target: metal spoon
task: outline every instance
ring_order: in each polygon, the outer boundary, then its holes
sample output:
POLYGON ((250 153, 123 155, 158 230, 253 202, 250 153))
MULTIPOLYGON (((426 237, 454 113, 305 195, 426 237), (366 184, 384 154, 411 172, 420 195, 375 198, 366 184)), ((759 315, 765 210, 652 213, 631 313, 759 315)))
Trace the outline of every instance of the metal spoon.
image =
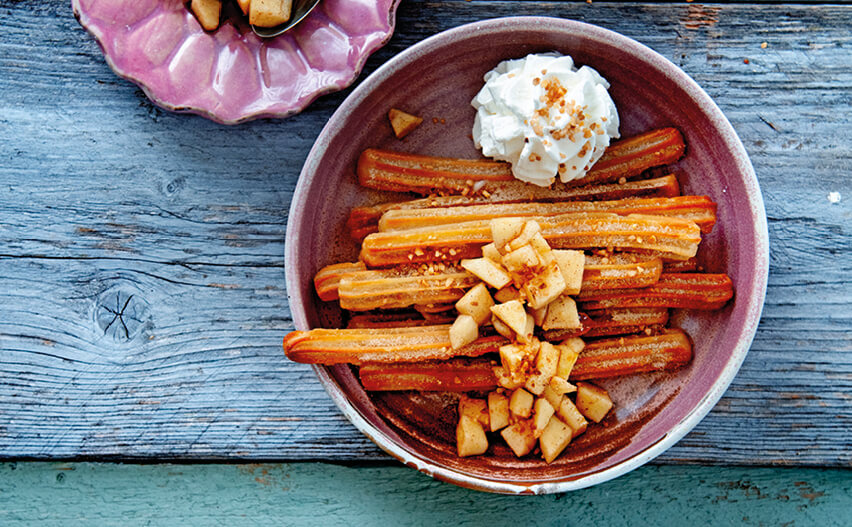
POLYGON ((293 8, 291 17, 286 23, 273 27, 268 28, 251 26, 253 32, 257 35, 263 38, 271 38, 281 35, 295 26, 305 18, 316 6, 320 0, 293 0, 293 8))

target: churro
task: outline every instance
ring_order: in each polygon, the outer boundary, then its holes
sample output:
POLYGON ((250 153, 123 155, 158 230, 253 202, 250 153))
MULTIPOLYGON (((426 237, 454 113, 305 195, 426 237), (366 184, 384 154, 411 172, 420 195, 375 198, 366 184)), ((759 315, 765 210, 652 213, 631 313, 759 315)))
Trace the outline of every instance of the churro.
POLYGON ((721 309, 733 295, 732 280, 724 274, 684 273, 664 273, 656 283, 645 288, 599 290, 581 291, 576 298, 579 306, 584 310, 599 310, 604 309, 646 307, 651 308, 678 308, 708 310, 721 309))

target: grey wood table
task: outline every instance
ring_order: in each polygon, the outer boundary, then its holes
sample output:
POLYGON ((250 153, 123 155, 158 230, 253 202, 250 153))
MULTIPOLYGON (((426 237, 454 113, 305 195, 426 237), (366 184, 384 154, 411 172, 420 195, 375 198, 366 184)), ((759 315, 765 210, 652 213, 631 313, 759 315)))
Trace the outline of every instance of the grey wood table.
MULTIPOLYGON (((135 85, 117 78, 106 65, 97 45, 76 22, 65 1, 0 0, 0 305, 0 458, 379 460, 388 458, 342 418, 307 367, 284 361, 280 340, 292 326, 285 292, 283 249, 288 207, 301 165, 321 128, 348 91, 321 98, 297 117, 224 127, 194 116, 169 114, 153 106, 135 85)), ((852 143, 852 6, 753 4, 595 4, 529 1, 402 0, 394 39, 370 59, 361 78, 404 48, 439 31, 478 19, 519 14, 560 16, 598 24, 639 40, 678 64, 710 93, 733 123, 755 165, 766 202, 771 241, 771 274, 763 317, 748 358, 722 401, 693 432, 657 460, 664 463, 852 466, 852 143)))

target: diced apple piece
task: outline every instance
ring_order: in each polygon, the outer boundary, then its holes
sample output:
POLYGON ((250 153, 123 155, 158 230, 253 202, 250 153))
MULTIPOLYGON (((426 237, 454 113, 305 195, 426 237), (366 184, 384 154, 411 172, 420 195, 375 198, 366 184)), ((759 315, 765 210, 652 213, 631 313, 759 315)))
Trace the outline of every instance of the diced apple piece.
POLYGON ((290 18, 292 5, 292 0, 251 0, 249 14, 249 23, 259 27, 273 27, 287 22, 290 18))
POLYGON ((461 266, 468 271, 476 276, 495 289, 500 289, 511 283, 511 277, 503 268, 491 260, 486 258, 478 258, 476 259, 465 259, 461 261, 461 266))
POLYGON ((499 353, 502 366, 510 372, 516 372, 520 370, 523 362, 528 352, 524 346, 516 344, 509 344, 499 347, 499 353))
POLYGON ((463 394, 459 400, 458 410, 460 417, 465 415, 479 422, 482 426, 487 428, 490 424, 489 413, 486 400, 473 398, 464 395, 463 394))
POLYGON ((575 329, 581 327, 579 316, 576 303, 572 298, 566 296, 562 296, 552 301, 548 306, 547 315, 541 327, 546 330, 555 329, 575 329))
POLYGON ((495 305, 490 308, 492 313, 496 316, 517 334, 525 334, 527 325, 527 314, 522 303, 516 299, 505 303, 495 305))
POLYGON ((509 401, 509 406, 511 413, 519 417, 526 418, 530 416, 535 399, 534 396, 522 388, 517 388, 511 395, 509 401))
POLYGON ((509 273, 513 274, 518 281, 522 283, 526 282, 526 278, 536 273, 536 268, 540 266, 538 255, 534 249, 528 245, 524 245, 511 251, 503 256, 502 263, 509 273))
POLYGON ((547 305, 542 308, 529 311, 533 318, 534 322, 536 326, 541 326, 546 316, 547 310, 547 305))
POLYGON ((554 416, 550 420, 539 438, 539 444, 544 458, 547 463, 550 463, 557 458, 570 442, 573 436, 572 429, 567 425, 554 416))
POLYGON ((509 407, 509 398, 496 392, 490 392, 487 399, 487 403, 490 427, 490 431, 494 432, 506 427, 509 423, 510 412, 509 407))
POLYGON ((194 13, 200 24, 205 30, 210 31, 217 29, 220 23, 221 10, 222 6, 221 0, 192 0, 190 4, 190 10, 194 13))
POLYGON ((525 222, 522 230, 517 237, 508 243, 509 249, 513 251, 525 245, 527 245, 534 236, 539 233, 541 229, 539 224, 534 220, 529 220, 525 222))
POLYGON ((491 322, 496 331, 501 335, 509 340, 513 340, 515 335, 514 331, 510 328, 495 315, 492 314, 491 322))
POLYGON ((237 3, 239 7, 243 14, 244 15, 248 16, 250 11, 250 0, 237 0, 237 3))
POLYGON ((534 309, 538 309, 548 305, 562 294, 565 288, 564 280, 555 262, 552 262, 541 269, 532 277, 525 281, 523 288, 529 306, 534 309))
POLYGON ((548 263, 555 260, 551 247, 539 232, 532 236, 528 243, 539 255, 542 261, 548 263))
POLYGON ((525 332, 516 334, 516 338, 519 342, 524 343, 529 343, 533 341, 534 335, 535 324, 532 315, 528 314, 527 313, 524 331, 525 332))
POLYGON ((468 291, 455 305, 458 312, 464 315, 468 315, 474 319, 478 325, 482 325, 491 315, 490 309, 494 302, 485 284, 479 283, 468 291))
POLYGON ((535 401, 533 411, 533 429, 535 437, 540 437, 543 431, 554 414, 555 410, 551 404, 544 398, 540 398, 535 401))
POLYGON ((580 292, 582 281, 585 262, 585 256, 583 251, 571 250, 554 250, 553 253, 566 284, 566 288, 564 294, 571 295, 575 295, 580 292))
POLYGON ((523 218, 495 218, 490 221, 490 226, 493 242, 497 250, 502 254, 509 252, 505 247, 522 232, 524 226, 524 222, 523 218))
POLYGON ((542 395, 551 405, 554 409, 558 409, 560 407, 562 400, 564 396, 558 393, 549 384, 543 391, 542 395))
POLYGON ((410 133, 422 123, 423 119, 419 117, 394 108, 391 108, 388 113, 388 117, 395 135, 399 139, 401 139, 410 133))
POLYGON ((563 341, 563 342, 556 347, 560 350, 560 359, 557 368, 556 375, 564 379, 568 379, 580 352, 584 349, 585 345, 584 341, 576 336, 563 341))
POLYGON ((457 445, 457 452, 460 457, 464 457, 483 454, 487 451, 488 443, 483 427, 479 422, 463 414, 459 420, 456 431, 457 445))
POLYGON ((562 395, 575 392, 578 388, 563 378, 558 376, 553 376, 550 380, 548 387, 553 390, 556 394, 562 395))
POLYGON ((483 258, 484 257, 493 261, 497 263, 501 263, 502 259, 502 255, 500 253, 493 242, 482 247, 483 258))
POLYGON ((508 285, 495 293, 494 298, 497 302, 504 303, 513 300, 520 300, 520 293, 513 285, 508 285))
POLYGON ((613 406, 613 403, 606 390, 593 384, 580 381, 577 385, 576 407, 586 417, 597 423, 603 419, 613 406))
POLYGON ((541 343, 539 351, 536 359, 536 374, 529 377, 525 384, 525 388, 536 395, 541 395, 548 385, 551 378, 556 374, 560 353, 553 345, 546 341, 541 343))
POLYGON ((524 382, 523 379, 517 377, 509 372, 501 366, 493 366, 492 370, 498 385, 509 390, 513 390, 523 386, 524 382))
POLYGON ((587 421, 574 404, 568 397, 564 397, 559 408, 556 409, 560 419, 571 428, 573 437, 576 437, 584 433, 588 425, 587 421))
POLYGON ((529 421, 519 421, 514 424, 502 430, 501 435, 517 457, 522 457, 532 451, 536 443, 536 438, 533 432, 532 425, 529 421))
POLYGON ((475 341, 478 337, 478 326, 475 320, 471 316, 462 314, 458 316, 450 328, 449 331, 450 342, 453 349, 459 349, 475 341))

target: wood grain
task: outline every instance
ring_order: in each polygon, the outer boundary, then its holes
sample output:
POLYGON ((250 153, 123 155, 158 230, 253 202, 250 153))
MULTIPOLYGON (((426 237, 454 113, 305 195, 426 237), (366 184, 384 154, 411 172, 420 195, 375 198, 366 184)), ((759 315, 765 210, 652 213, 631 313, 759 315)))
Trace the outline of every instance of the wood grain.
POLYGON ((603 525, 614 527, 645 525, 681 527, 687 517, 690 525, 733 525, 751 527, 774 525, 818 525, 822 527, 847 527, 852 499, 852 481, 847 470, 721 467, 647 466, 610 482, 564 495, 531 496, 504 496, 480 493, 433 480, 406 467, 367 465, 347 466, 316 463, 229 465, 181 465, 171 464, 137 465, 86 463, 7 463, 0 465, 0 523, 6 527, 130 526, 143 525, 230 526, 234 525, 273 526, 423 525, 503 525, 516 518, 528 518, 529 525, 603 525))
MULTIPOLYGON (((284 361, 279 340, 292 327, 284 284, 283 245, 288 206, 302 164, 315 137, 348 91, 323 97, 298 116, 225 128, 198 117, 170 114, 151 105, 137 86, 117 78, 105 64, 97 45, 75 22, 66 3, 0 0, 0 232, 0 458, 62 458, 363 460, 388 458, 341 417, 308 368, 284 361)), ((479 19, 512 15, 549 15, 584 20, 629 35, 673 60, 704 87, 731 120, 752 157, 766 201, 772 252, 770 283, 763 318, 749 356, 723 400, 694 431, 658 460, 667 463, 707 463, 852 466, 852 235, 849 228, 852 215, 852 61, 852 6, 647 4, 405 0, 398 13, 398 31, 388 45, 368 61, 365 74, 410 45, 441 30, 479 19), (829 203, 828 192, 840 192, 841 202, 829 203)))

